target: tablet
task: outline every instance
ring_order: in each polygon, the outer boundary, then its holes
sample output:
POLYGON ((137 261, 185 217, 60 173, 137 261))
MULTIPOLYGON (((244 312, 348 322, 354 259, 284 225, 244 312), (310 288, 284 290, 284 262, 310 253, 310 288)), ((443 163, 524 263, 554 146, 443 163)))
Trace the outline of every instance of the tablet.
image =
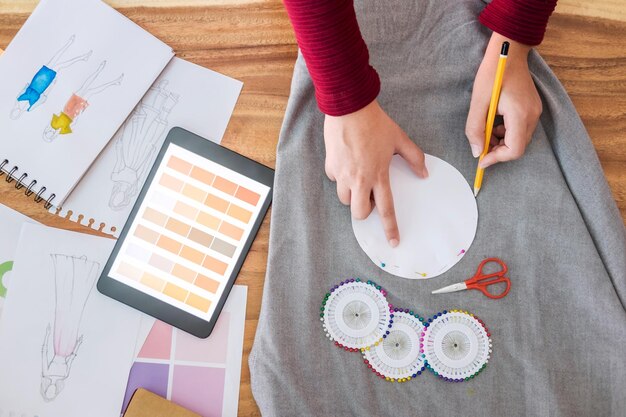
POLYGON ((210 334, 271 202, 274 170, 180 128, 172 128, 162 147, 98 282, 97 288, 102 293, 198 337, 205 338, 210 334))

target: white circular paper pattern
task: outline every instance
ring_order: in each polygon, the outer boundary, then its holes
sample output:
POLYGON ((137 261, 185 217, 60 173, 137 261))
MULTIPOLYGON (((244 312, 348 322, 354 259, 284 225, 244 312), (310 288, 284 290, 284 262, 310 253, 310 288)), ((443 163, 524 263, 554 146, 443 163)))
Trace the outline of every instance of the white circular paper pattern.
POLYGON ((416 176, 402 157, 395 155, 390 165, 390 179, 395 209, 400 235, 400 244, 395 248, 390 248, 376 207, 366 220, 352 220, 353 229, 358 242, 367 255, 378 267, 391 274, 410 279, 425 279, 435 277, 447 271, 464 256, 474 239, 477 227, 478 213, 475 197, 467 182, 460 172, 446 162, 431 155, 426 155, 426 163, 429 173, 428 179, 421 179, 416 176))

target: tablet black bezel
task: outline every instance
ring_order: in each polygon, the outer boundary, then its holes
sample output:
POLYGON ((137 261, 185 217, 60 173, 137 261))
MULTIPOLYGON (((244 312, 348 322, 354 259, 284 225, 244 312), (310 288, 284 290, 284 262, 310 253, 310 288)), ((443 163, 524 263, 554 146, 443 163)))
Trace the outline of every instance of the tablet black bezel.
POLYGON ((271 204, 273 192, 274 171, 268 167, 183 129, 179 127, 174 127, 169 131, 155 162, 134 205, 129 217, 120 235, 97 283, 98 290, 103 294, 200 338, 207 338, 212 331, 246 257, 271 204), (174 144, 248 177, 271 188, 264 201, 260 212, 246 241, 240 256, 227 280, 226 287, 220 297, 211 319, 207 321, 123 283, 109 276, 111 268, 143 201, 170 144, 174 144))

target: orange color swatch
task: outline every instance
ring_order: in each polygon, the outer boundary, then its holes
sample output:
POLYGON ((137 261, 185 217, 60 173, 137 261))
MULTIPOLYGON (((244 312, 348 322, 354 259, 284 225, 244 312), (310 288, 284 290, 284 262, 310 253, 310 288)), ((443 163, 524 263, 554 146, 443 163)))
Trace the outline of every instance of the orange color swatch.
POLYGON ((252 217, 252 213, 251 212, 236 205, 232 204, 231 204, 228 210, 227 214, 236 219, 244 223, 248 223, 251 217, 252 217))
POLYGON ((177 264, 176 264, 172 270, 172 275, 191 283, 195 278, 197 274, 192 270, 181 265, 177 264))
POLYGON ((192 168, 192 164, 179 158, 175 156, 171 156, 167 164, 168 167, 173 169, 181 173, 186 175, 189 174, 192 168))
POLYGON ((212 293, 216 293, 218 288, 219 288, 219 282, 216 281, 210 278, 203 275, 198 275, 194 283, 194 285, 195 285, 207 291, 212 293))
POLYGON ((245 202, 254 206, 256 206, 260 199, 260 195, 248 189, 241 186, 239 186, 235 195, 235 197, 245 202))
POLYGON ((237 184, 219 176, 217 176, 214 181, 212 185, 213 185, 213 187, 227 194, 231 195, 235 194, 235 192, 237 188, 237 184))
POLYGON ((229 202, 223 199, 212 194, 209 194, 206 199, 205 203, 207 206, 212 208, 223 213, 226 212, 227 209, 229 205, 229 202))
POLYGON ((179 255, 185 259, 191 262, 199 265, 201 264, 203 260, 205 255, 203 253, 188 246, 183 246, 183 247, 179 255))
POLYGON ((199 202, 203 202, 207 195, 207 192, 204 191, 196 187, 186 183, 182 191, 182 194, 190 198, 199 202))
POLYGON ((162 289, 165 283, 165 281, 149 273, 145 272, 142 277, 141 279, 141 283, 155 290, 160 292, 162 289))
POLYGON ((190 177, 195 179, 208 185, 211 185, 215 177, 215 175, 201 168, 194 166, 191 172, 190 177))
POLYGON ((195 220, 202 225, 214 230, 217 230, 221 221, 220 219, 205 212, 201 211, 200 212, 195 220))
POLYGON ((207 255, 204 260, 203 265, 206 268, 221 275, 223 275, 224 274, 226 270, 228 265, 225 263, 209 256, 207 255))
POLYGON ((244 230, 227 222, 223 221, 219 228, 219 232, 236 240, 240 240, 243 234, 244 230))
POLYGON ((168 282, 163 290, 164 294, 177 300, 183 302, 186 300, 188 293, 189 292, 180 287, 176 285, 169 283, 168 282))
POLYGON ((202 311, 206 313, 209 309, 211 304, 210 300, 204 298, 197 295, 193 293, 189 293, 189 295, 186 301, 186 304, 192 307, 202 311))
POLYGON ((179 242, 167 236, 163 235, 162 234, 157 242, 157 246, 158 246, 174 254, 178 254, 181 248, 182 244, 179 242))
POLYGON ((178 220, 173 218, 169 218, 165 226, 166 229, 179 235, 186 237, 192 227, 178 220))

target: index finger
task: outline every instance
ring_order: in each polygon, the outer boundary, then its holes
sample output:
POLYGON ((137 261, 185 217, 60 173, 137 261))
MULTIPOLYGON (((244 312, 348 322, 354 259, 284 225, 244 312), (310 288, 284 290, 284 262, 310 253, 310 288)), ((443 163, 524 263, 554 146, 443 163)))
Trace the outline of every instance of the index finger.
POLYGON ((390 246, 395 248, 399 243, 399 233, 395 214, 395 210, 393 201, 393 197, 390 186, 389 178, 388 177, 374 187, 373 192, 374 198, 378 212, 379 213, 386 237, 390 246))

